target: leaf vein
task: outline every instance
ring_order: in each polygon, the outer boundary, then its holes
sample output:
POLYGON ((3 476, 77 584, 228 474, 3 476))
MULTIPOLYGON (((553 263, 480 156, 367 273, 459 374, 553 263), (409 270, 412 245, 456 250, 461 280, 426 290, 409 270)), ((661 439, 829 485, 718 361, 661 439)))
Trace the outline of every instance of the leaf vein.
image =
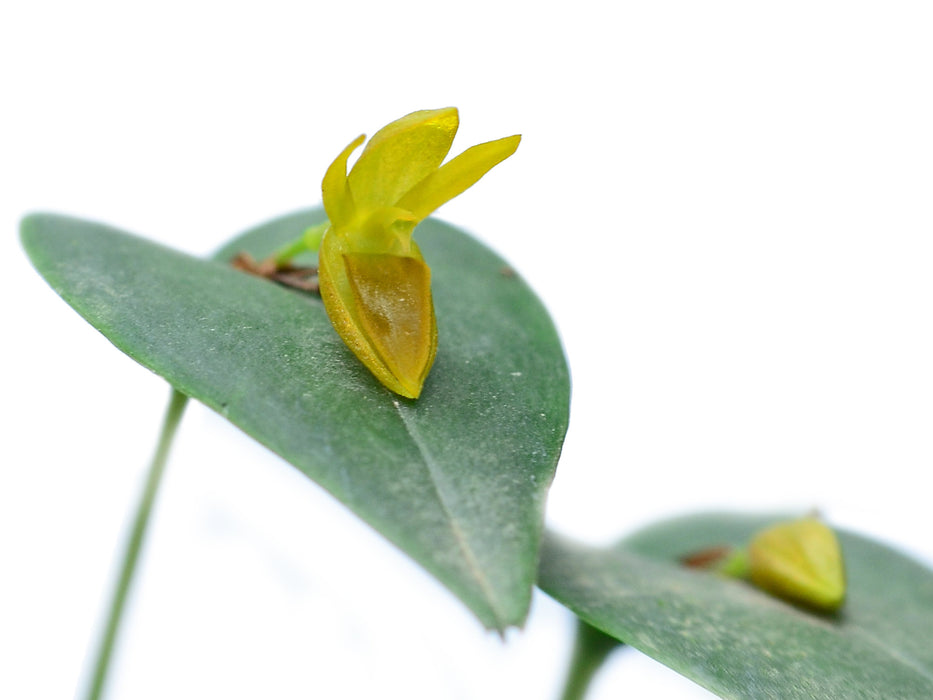
POLYGON ((442 479, 436 461, 398 400, 392 401, 405 429, 417 449, 430 476, 430 480, 445 515, 446 515, 456 542, 463 556, 469 571, 487 600, 500 632, 504 631, 507 624, 506 617, 497 602, 493 589, 483 571, 465 533, 461 528, 449 504, 449 500, 442 487, 442 479))

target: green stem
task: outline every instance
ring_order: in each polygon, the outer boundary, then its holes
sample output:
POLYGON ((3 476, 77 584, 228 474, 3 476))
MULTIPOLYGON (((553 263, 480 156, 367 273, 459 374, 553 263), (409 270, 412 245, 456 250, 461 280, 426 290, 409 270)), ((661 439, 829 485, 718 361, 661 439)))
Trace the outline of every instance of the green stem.
POLYGON ((562 695, 562 700, 581 700, 585 697, 591 682, 597 671, 611 652, 622 645, 622 643, 579 619, 578 621, 576 638, 569 668, 562 695))
POLYGON ((750 565, 747 548, 734 548, 723 561, 714 567, 714 571, 720 574, 731 578, 742 579, 748 579, 750 575, 750 565))
POLYGON ((287 244, 273 253, 272 258, 278 266, 284 265, 288 263, 296 256, 305 252, 317 252, 324 233, 329 225, 326 221, 321 224, 310 227, 303 233, 301 237, 287 244))
POLYGON ((187 397, 174 389, 166 412, 159 441, 150 466, 145 486, 138 504, 130 535, 124 552, 121 569, 112 598, 105 628, 97 649, 93 675, 86 696, 86 700, 98 700, 102 695, 122 616, 144 539, 167 459, 168 452, 187 403, 187 397))

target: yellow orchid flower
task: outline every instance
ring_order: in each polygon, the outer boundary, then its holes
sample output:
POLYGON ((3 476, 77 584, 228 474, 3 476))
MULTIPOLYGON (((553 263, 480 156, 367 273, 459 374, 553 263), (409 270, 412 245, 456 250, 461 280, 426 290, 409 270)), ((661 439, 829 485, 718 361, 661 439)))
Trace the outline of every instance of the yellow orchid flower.
POLYGON ((322 182, 324 208, 330 221, 319 246, 319 286, 327 314, 343 341, 384 386, 405 397, 418 398, 437 351, 437 331, 430 285, 430 271, 411 235, 416 225, 442 204, 464 191, 516 150, 521 137, 517 135, 474 146, 442 166, 460 123, 456 108, 414 112, 384 127, 369 141, 348 176, 346 170, 349 157, 366 139, 362 135, 348 145, 329 167, 322 182))
POLYGON ((783 521, 757 532, 746 547, 716 546, 688 554, 680 560, 688 567, 711 569, 727 577, 748 580, 755 586, 777 597, 820 612, 833 613, 843 605, 846 597, 846 578, 844 560, 839 542, 834 531, 813 515, 793 520, 783 521))
POLYGON ((780 523, 757 534, 748 546, 749 576, 754 585, 780 597, 826 612, 833 612, 843 605, 846 591, 845 567, 837 536, 830 528, 814 517, 807 517, 792 521, 780 523))

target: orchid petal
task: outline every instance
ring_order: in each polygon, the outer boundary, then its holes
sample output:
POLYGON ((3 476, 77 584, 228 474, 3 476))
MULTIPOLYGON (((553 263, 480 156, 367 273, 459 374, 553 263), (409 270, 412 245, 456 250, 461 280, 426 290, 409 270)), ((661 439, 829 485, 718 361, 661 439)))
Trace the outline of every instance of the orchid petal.
POLYGON ((345 148, 329 167, 326 172, 322 184, 322 196, 324 207, 332 226, 339 229, 347 225, 352 219, 355 211, 353 198, 348 184, 346 172, 347 162, 351 153, 362 144, 365 139, 365 135, 361 135, 345 148))
POLYGON ((521 138, 519 134, 473 146, 438 169, 416 185, 398 201, 398 206, 411 212, 419 222, 444 203, 455 197, 473 185, 493 167, 513 154, 517 148, 521 138))
POLYGON ((456 107, 437 110, 425 110, 412 113, 386 126, 372 137, 348 176, 349 185, 356 207, 363 209, 394 205, 405 193, 438 168, 448 153, 459 125, 456 107))

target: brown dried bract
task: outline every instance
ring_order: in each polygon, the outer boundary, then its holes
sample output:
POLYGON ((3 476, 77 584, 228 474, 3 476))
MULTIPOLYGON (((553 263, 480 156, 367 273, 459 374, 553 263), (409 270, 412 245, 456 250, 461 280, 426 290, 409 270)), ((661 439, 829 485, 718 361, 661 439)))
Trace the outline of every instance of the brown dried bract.
POLYGON ((318 274, 317 267, 309 266, 296 266, 289 264, 278 264, 272 257, 258 262, 248 253, 240 252, 229 262, 235 269, 273 281, 284 286, 315 294, 319 293, 318 274))
POLYGON ((721 561, 730 554, 732 548, 728 546, 715 546, 688 554, 680 558, 680 563, 689 568, 707 568, 721 561))

